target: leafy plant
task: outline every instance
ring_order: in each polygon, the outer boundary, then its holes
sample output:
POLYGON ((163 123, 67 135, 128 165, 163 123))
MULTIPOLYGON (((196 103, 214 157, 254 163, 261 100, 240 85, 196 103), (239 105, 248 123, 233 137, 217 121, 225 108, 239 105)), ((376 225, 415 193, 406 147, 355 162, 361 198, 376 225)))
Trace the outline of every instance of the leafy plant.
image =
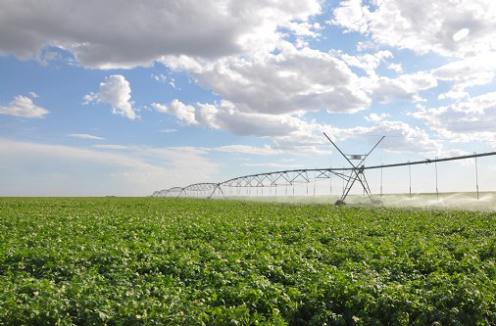
POLYGON ((0 325, 123 325, 256 325, 357 325, 496 324, 496 230, 494 213, 439 211, 276 204, 237 201, 147 198, 2 198, 0 202, 0 325))

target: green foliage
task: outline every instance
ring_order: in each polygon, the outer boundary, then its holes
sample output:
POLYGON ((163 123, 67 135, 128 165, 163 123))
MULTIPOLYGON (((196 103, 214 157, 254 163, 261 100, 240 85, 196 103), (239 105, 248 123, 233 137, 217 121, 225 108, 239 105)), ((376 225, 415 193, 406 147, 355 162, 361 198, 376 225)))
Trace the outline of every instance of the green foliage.
POLYGON ((256 203, 250 202, 150 198, 132 199, 126 198, 40 199, 0 198, 0 325, 238 325, 439 325, 496 324, 496 226, 494 213, 412 210, 256 203))

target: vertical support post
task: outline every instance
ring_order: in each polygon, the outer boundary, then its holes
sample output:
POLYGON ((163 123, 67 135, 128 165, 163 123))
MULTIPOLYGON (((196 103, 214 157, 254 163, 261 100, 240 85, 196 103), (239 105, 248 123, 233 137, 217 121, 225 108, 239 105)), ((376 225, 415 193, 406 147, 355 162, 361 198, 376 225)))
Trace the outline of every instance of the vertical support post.
POLYGON ((412 185, 411 170, 411 165, 408 165, 409 171, 409 193, 411 199, 412 196, 412 185))
MULTIPOLYGON (((344 194, 345 186, 345 181, 343 177, 342 182, 342 191, 344 194)), ((343 175, 344 173, 344 165, 343 167, 343 175)))
POLYGON ((479 199, 479 186, 478 169, 478 161, 476 156, 475 159, 475 173, 476 197, 478 201, 479 199))
POLYGON ((306 196, 308 196, 309 192, 309 182, 307 182, 306 185, 306 196))
POLYGON ((316 194, 316 182, 314 178, 313 187, 313 195, 315 198, 316 194))
POLYGON ((332 185, 332 177, 331 175, 329 179, 330 181, 330 194, 331 196, 333 192, 332 185))
MULTIPOLYGON (((436 192, 437 200, 439 200, 439 196, 438 181, 438 174, 437 165, 437 161, 434 162, 435 166, 435 180, 436 192)), ((437 160, 437 156, 435 159, 437 160)))
POLYGON ((295 187, 293 182, 292 184, 292 192, 293 198, 295 195, 295 187))
MULTIPOLYGON (((380 195, 382 198, 383 194, 383 169, 381 166, 380 173, 380 195)), ((382 163, 381 164, 382 166, 382 163)))

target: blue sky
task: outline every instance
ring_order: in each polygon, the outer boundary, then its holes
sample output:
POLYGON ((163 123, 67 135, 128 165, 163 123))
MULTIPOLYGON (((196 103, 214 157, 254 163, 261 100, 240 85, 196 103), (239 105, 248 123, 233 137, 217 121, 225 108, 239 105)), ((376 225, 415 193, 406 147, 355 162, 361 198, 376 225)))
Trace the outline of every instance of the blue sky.
MULTIPOLYGON (((22 1, 0 1, 0 150, 0 195, 147 195, 158 189, 204 181, 218 181, 245 174, 290 168, 340 166, 344 163, 325 141, 320 132, 326 131, 350 152, 364 152, 383 134, 387 138, 371 159, 371 163, 400 161, 494 150, 496 142, 496 5, 491 1, 420 1, 414 6, 407 0, 362 1, 358 0, 336 1, 300 0, 280 1, 205 1, 200 9, 196 1, 155 1, 123 4, 119 1, 22 1)), ((472 170, 467 168, 472 162, 447 165, 442 177, 446 189, 471 190, 472 170)), ((485 159, 481 161, 482 179, 486 190, 494 188, 494 159, 485 159)), ((430 173, 418 170, 418 191, 430 188, 430 173)), ((390 178, 402 177, 404 171, 391 171, 390 178)), ((390 185, 390 191, 402 191, 401 186, 390 185)))

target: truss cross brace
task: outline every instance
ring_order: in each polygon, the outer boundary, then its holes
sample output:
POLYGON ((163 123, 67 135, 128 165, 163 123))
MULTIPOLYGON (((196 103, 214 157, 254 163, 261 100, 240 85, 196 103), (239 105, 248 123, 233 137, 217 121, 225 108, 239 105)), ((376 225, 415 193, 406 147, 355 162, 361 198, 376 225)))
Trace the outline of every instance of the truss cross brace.
POLYGON ((223 196, 221 197, 225 197, 224 193, 221 187, 221 184, 216 184, 213 189, 213 190, 207 198, 210 199, 213 197, 217 190, 219 190, 219 193, 223 196))
POLYGON ((360 156, 358 163, 354 163, 349 159, 347 155, 343 153, 339 147, 334 143, 328 135, 324 131, 324 135, 329 141, 345 159, 351 167, 350 176, 343 175, 344 180, 346 183, 341 196, 336 202, 335 205, 343 205, 350 191, 356 182, 358 181, 362 187, 364 192, 369 198, 373 202, 372 194, 364 172, 365 168, 363 164, 369 156, 383 140, 386 136, 382 136, 376 144, 371 148, 367 154, 360 156))

